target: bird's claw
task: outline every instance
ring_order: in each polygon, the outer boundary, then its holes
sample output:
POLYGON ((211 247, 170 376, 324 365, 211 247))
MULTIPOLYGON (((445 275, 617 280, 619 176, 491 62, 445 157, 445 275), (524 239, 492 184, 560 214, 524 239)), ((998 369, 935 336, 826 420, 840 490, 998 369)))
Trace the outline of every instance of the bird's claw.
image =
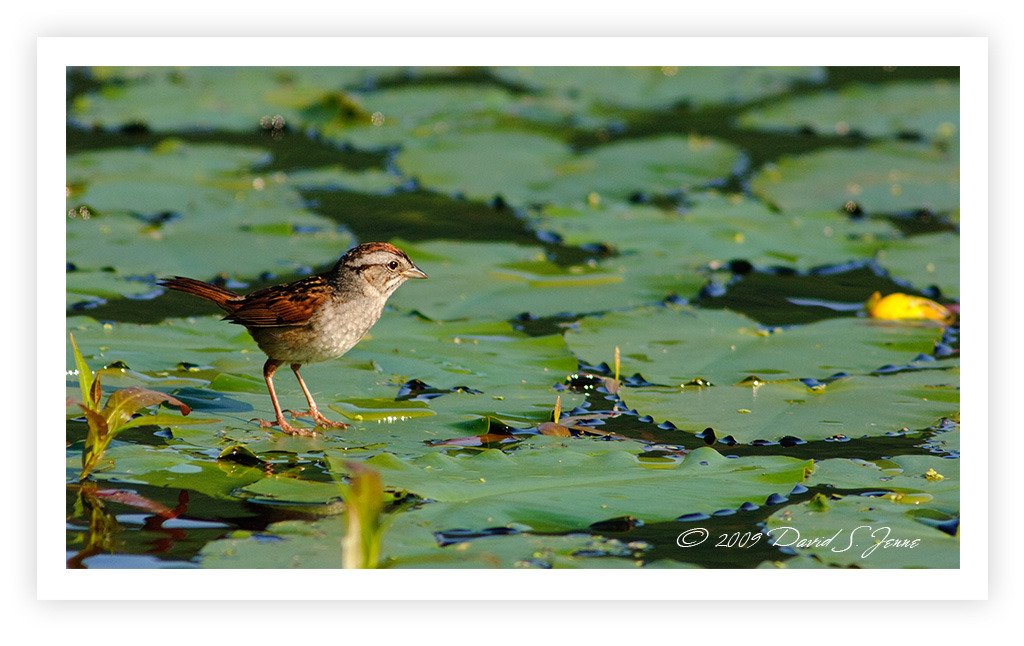
POLYGON ((283 419, 278 421, 272 421, 260 419, 255 420, 261 428, 268 428, 279 427, 282 432, 291 435, 310 437, 314 437, 318 434, 313 430, 293 426, 283 419))
POLYGON ((298 418, 307 417, 313 419, 319 427, 343 429, 348 427, 348 424, 331 420, 327 418, 317 410, 308 410, 306 411, 289 411, 293 417, 298 418))

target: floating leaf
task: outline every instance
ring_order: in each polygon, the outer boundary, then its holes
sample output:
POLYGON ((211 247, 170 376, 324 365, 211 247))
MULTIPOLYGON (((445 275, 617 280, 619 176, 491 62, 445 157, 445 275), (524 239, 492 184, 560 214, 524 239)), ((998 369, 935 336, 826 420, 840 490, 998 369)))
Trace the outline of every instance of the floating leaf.
POLYGON ((753 374, 765 380, 824 378, 839 372, 868 373, 885 364, 910 361, 917 353, 930 353, 943 332, 936 328, 910 327, 856 318, 832 319, 802 326, 766 329, 747 317, 726 310, 676 309, 668 306, 610 313, 600 317, 589 317, 565 332, 566 344, 580 360, 594 364, 612 356, 615 347, 620 346, 624 373, 639 372, 652 382, 680 387, 699 377, 721 386, 737 383, 753 374))
POLYGON ((888 243, 878 250, 876 256, 877 261, 895 277, 909 282, 915 287, 922 289, 935 285, 948 297, 958 297, 960 292, 960 237, 956 234, 945 232, 941 233, 926 234, 888 243))
POLYGON ((508 319, 524 313, 536 316, 549 316, 561 313, 582 313, 622 308, 661 301, 669 292, 694 294, 707 279, 681 258, 667 258, 651 254, 644 257, 612 258, 598 262, 560 266, 549 260, 540 248, 498 243, 436 241, 417 244, 398 243, 432 279, 400 289, 390 301, 396 308, 417 311, 429 317, 444 320, 457 319, 486 313, 486 318, 508 319))
POLYGON ((400 153, 395 162, 403 172, 416 178, 425 186, 447 192, 459 192, 473 198, 488 200, 499 194, 513 204, 525 205, 540 202, 553 202, 565 204, 585 203, 595 190, 610 198, 624 199, 637 190, 665 193, 687 189, 729 176, 739 159, 738 151, 727 144, 708 138, 667 136, 609 144, 582 155, 572 155, 566 146, 552 139, 539 135, 511 132, 483 132, 450 136, 421 143, 400 153), (501 150, 503 155, 493 156, 492 150, 501 150))
POLYGON ((959 208, 959 148, 946 152, 927 146, 903 143, 879 143, 861 149, 843 150, 825 150, 783 159, 762 169, 751 181, 754 193, 770 201, 788 214, 817 212, 831 208, 837 211, 852 200, 869 213, 891 213, 925 208, 937 212, 959 208))
POLYGON ((157 289, 156 278, 177 274, 209 279, 219 274, 248 278, 264 272, 291 272, 301 267, 323 265, 335 261, 353 242, 349 234, 338 231, 334 222, 306 211, 299 193, 286 184, 253 176, 246 168, 260 159, 263 151, 218 145, 181 145, 164 154, 145 149, 95 151, 71 156, 68 161, 68 176, 86 187, 79 198, 97 206, 105 215, 86 219, 68 219, 67 257, 79 270, 67 274, 68 292, 107 298, 115 292, 135 296, 157 289), (174 213, 175 217, 156 227, 137 216, 154 213, 174 213), (111 266, 115 272, 98 271, 111 266))
POLYGON ((645 521, 670 520, 690 512, 709 512, 726 507, 734 508, 751 499, 761 500, 776 491, 787 490, 802 479, 811 462, 781 457, 726 459, 711 448, 697 448, 673 469, 647 468, 637 457, 634 447, 595 440, 574 439, 571 444, 553 451, 553 447, 522 448, 510 455, 491 449, 472 456, 427 455, 406 460, 383 454, 367 461, 380 472, 386 486, 403 488, 447 505, 437 508, 431 523, 439 530, 461 527, 477 529, 494 526, 525 525, 537 531, 565 531, 583 528, 597 521, 629 514, 645 521))
POLYGON ((669 266, 680 262, 694 270, 711 264, 721 266, 735 259, 744 259, 757 266, 785 265, 806 268, 832 263, 842 263, 861 255, 865 245, 877 246, 896 235, 895 228, 879 220, 856 222, 837 213, 809 213, 796 215, 774 212, 762 203, 744 198, 705 193, 692 196, 690 206, 683 212, 668 211, 654 207, 609 203, 587 208, 547 207, 534 220, 535 229, 557 233, 568 245, 581 245, 602 243, 620 251, 629 262, 650 263, 652 275, 658 264, 669 266))
POLYGON ((401 75, 404 68, 306 67, 278 67, 269 72, 265 67, 147 67, 137 69, 113 68, 100 72, 101 78, 121 80, 120 86, 106 85, 103 91, 77 97, 72 106, 72 116, 77 122, 108 127, 129 124, 143 124, 154 130, 163 131, 200 128, 247 132, 255 130, 263 118, 280 116, 285 124, 298 131, 308 119, 302 109, 348 87, 353 87, 378 78, 401 75))
POLYGON ((797 82, 821 82, 825 77, 824 69, 813 67, 545 67, 494 68, 494 72, 499 78, 535 89, 577 97, 586 103, 648 109, 666 109, 678 104, 706 105, 716 103, 736 103, 783 92, 797 82))
POLYGON ((794 97, 774 102, 744 113, 739 120, 741 126, 771 130, 793 130, 807 128, 824 135, 844 135, 853 131, 872 137, 901 135, 915 133, 927 139, 949 140, 958 136, 960 84, 938 79, 937 81, 892 83, 881 85, 854 84, 832 91, 794 97))
MULTIPOLYGON (((798 382, 767 383, 760 386, 726 385, 697 389, 636 388, 627 390, 622 396, 626 406, 659 421, 667 420, 683 431, 693 435, 711 426, 718 437, 732 436, 738 443, 749 443, 755 440, 778 441, 789 435, 808 442, 827 440, 837 437, 856 438, 894 433, 904 428, 918 429, 928 427, 941 418, 959 410, 959 371, 930 370, 901 373, 889 376, 855 376, 835 382, 820 390, 809 388, 798 382)), ((665 441, 673 441, 671 435, 665 435, 665 441)))

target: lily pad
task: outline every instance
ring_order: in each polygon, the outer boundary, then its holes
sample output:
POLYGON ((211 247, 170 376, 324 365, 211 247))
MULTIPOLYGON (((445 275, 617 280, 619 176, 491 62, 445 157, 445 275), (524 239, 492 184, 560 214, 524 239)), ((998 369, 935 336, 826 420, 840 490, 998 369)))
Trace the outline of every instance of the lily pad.
POLYGON ((448 136, 454 132, 487 129, 494 125, 502 108, 514 101, 513 95, 505 89, 493 86, 461 85, 442 85, 387 88, 358 94, 353 96, 372 119, 353 123, 336 121, 319 124, 319 129, 324 135, 366 149, 376 149, 400 145, 407 146, 416 145, 419 140, 435 136, 448 136))
POLYGON ((767 329, 747 317, 725 310, 704 310, 691 308, 655 307, 589 317, 565 333, 567 345, 579 359, 593 365, 611 360, 616 346, 621 350, 623 374, 641 373, 648 381, 677 387, 699 377, 722 386, 737 383, 752 375, 767 380, 814 378, 823 379, 839 372, 869 373, 884 365, 909 363, 918 353, 930 353, 943 332, 937 327, 901 325, 858 318, 833 319, 796 327, 767 329))
POLYGON ((899 455, 888 459, 873 461, 846 459, 830 459, 817 462, 819 468, 808 482, 808 486, 829 485, 839 489, 871 489, 891 491, 895 494, 891 499, 917 509, 932 509, 948 515, 958 514, 960 507, 960 460, 927 455, 899 455), (914 498, 911 494, 926 494, 926 496, 914 498), (906 494, 906 499, 901 499, 898 494, 906 494))
POLYGON ((696 433, 710 427, 718 438, 731 436, 739 443, 750 443, 755 440, 776 441, 788 436, 806 441, 859 438, 927 427, 959 410, 959 370, 925 370, 885 376, 854 376, 833 382, 821 389, 810 388, 799 382, 771 382, 756 386, 727 384, 710 387, 662 388, 630 388, 621 394, 626 406, 658 421, 667 420, 683 431, 696 433))
POLYGON ((643 257, 611 258, 597 262, 560 266, 549 260, 541 248, 501 243, 438 241, 412 244, 396 241, 431 278, 397 291, 390 302, 398 309, 415 310, 433 319, 456 319, 486 313, 487 318, 510 318, 523 313, 546 316, 562 313, 581 313, 624 308, 661 301, 668 293, 694 294, 707 279, 679 258, 665 258, 650 254, 643 257))
POLYGON ((109 127, 140 123, 158 132, 200 128, 236 131, 252 131, 259 127, 262 118, 278 116, 295 129, 301 129, 310 119, 305 109, 333 97, 353 96, 351 89, 361 88, 380 80, 405 76, 425 76, 450 71, 442 69, 389 67, 385 68, 334 67, 276 67, 271 69, 255 67, 161 67, 123 68, 93 68, 93 75, 107 82, 100 91, 76 97, 72 105, 71 115, 74 120, 92 126, 109 127), (108 82, 117 79, 118 85, 108 82))
POLYGON ((896 278, 905 280, 918 289, 922 289, 933 285, 938 287, 945 297, 958 297, 960 293, 960 237, 955 234, 946 232, 917 236, 887 244, 876 253, 876 260, 896 278))
POLYGON ((68 197, 69 208, 86 203, 94 216, 67 219, 67 258, 83 272, 70 272, 67 279, 72 292, 98 295, 117 288, 129 295, 138 288, 116 277, 143 276, 153 288, 157 277, 182 273, 206 280, 217 274, 250 276, 265 272, 295 271, 299 267, 325 264, 337 259, 352 243, 351 236, 338 230, 334 222, 306 211, 298 193, 286 185, 261 180, 244 169, 260 155, 257 151, 216 146, 190 146, 173 144, 164 152, 141 150, 115 150, 77 155, 69 158, 69 182, 85 187, 68 197), (97 286, 87 270, 112 267, 117 274, 97 286))
POLYGON ((352 399, 339 401, 331 405, 332 409, 342 413, 348 419, 359 421, 378 421, 389 422, 428 417, 435 415, 434 411, 431 411, 425 402, 417 401, 396 401, 392 398, 366 398, 362 399, 352 399))
POLYGON ((739 119, 740 126, 769 130, 809 128, 818 133, 828 135, 844 135, 853 130, 872 137, 892 136, 914 133, 928 139, 950 140, 958 136, 960 85, 943 80, 938 81, 893 83, 882 85, 849 85, 836 92, 825 92, 786 99, 744 113, 739 119))
MULTIPOLYGON (((513 330, 510 323, 439 323, 388 311, 365 339, 344 357, 333 361, 303 366, 302 372, 320 404, 342 412, 359 429, 375 429, 372 433, 341 431, 332 434, 331 443, 360 446, 394 441, 400 435, 402 446, 423 448, 423 441, 452 437, 455 425, 494 416, 527 427, 550 418, 558 392, 554 389, 577 365, 560 336, 531 337, 513 330), (441 388, 463 387, 481 392, 454 392, 426 401, 395 401, 400 385, 414 378, 441 388)), ((253 439, 269 432, 247 423, 252 418, 274 419, 261 377, 265 357, 243 329, 213 317, 167 321, 160 325, 102 324, 81 316, 72 320, 76 338, 87 359, 95 365, 128 365, 119 382, 115 374, 104 374, 103 383, 114 388, 143 383, 162 390, 187 387, 217 398, 229 393, 231 398, 249 406, 216 410, 225 423, 175 432, 199 439, 204 433, 210 438, 228 426, 252 429, 253 439)), ((298 409, 303 397, 293 377, 282 370, 274 380, 284 407, 298 409)), ((582 395, 562 393, 563 406, 569 409, 582 400, 582 395)), ((69 350, 67 366, 75 366, 69 350)))
POLYGON ((812 467, 812 462, 782 457, 728 459, 707 446, 694 451, 672 468, 650 468, 639 461, 634 445, 588 440, 575 440, 565 445, 521 449, 509 455, 497 450, 484 450, 472 456, 449 456, 437 453, 405 460, 384 453, 367 460, 367 465, 379 470, 386 486, 402 488, 446 504, 438 508, 431 521, 440 529, 464 528, 477 529, 496 526, 528 527, 536 531, 563 531, 586 528, 592 523, 628 514, 646 521, 671 520, 688 513, 708 513, 723 508, 735 508, 745 502, 762 501, 772 493, 790 490, 812 467))
POLYGON ((744 259, 758 266, 784 265, 802 268, 845 262, 862 254, 862 247, 897 235, 893 227, 880 220, 854 221, 837 213, 811 213, 796 215, 774 212, 762 203, 735 196, 726 196, 710 193, 691 197, 693 205, 681 213, 652 207, 612 203, 586 208, 547 207, 532 221, 536 229, 558 233, 568 245, 604 243, 624 253, 659 256, 665 263, 680 261, 695 269, 711 264, 720 265, 734 259, 744 259))
MULTIPOLYGON (((501 568, 639 568, 642 562, 621 555, 632 551, 625 545, 584 535, 536 535, 517 533, 501 535, 442 547, 432 532, 424 526, 424 509, 397 514, 389 519, 382 548, 382 566, 389 568, 454 568, 458 567, 501 568)), ((341 542, 345 531, 343 520, 332 518, 302 523, 289 521, 272 524, 265 532, 240 531, 205 546, 200 557, 203 568, 341 568, 341 542)), ((673 567, 677 564, 658 562, 648 567, 673 567)))
POLYGON ((754 193, 788 213, 818 212, 831 207, 837 211, 852 200, 869 213, 889 213, 921 209, 929 209, 936 212, 959 209, 959 147, 946 152, 930 146, 904 143, 878 143, 862 149, 842 150, 827 150, 786 158, 759 171, 750 184, 754 193))
POLYGON ((665 109, 681 103, 704 105, 714 103, 736 103, 783 92, 798 82, 820 82, 824 77, 824 70, 814 67, 603 67, 518 67, 493 69, 495 75, 510 82, 547 92, 564 94, 590 103, 644 109, 665 109))
POLYGON ((917 521, 908 513, 908 505, 882 498, 851 495, 829 501, 825 509, 815 505, 814 501, 788 506, 769 517, 766 530, 778 546, 786 546, 799 554, 812 555, 825 564, 845 567, 876 568, 959 568, 959 538, 917 521), (808 541, 807 546, 800 546, 799 541, 808 541), (818 545, 809 543, 818 538, 818 545), (823 545, 830 537, 832 542, 823 545))
POLYGON ((471 198, 489 200, 499 193, 512 203, 522 203, 532 198, 538 189, 550 184, 554 177, 554 168, 569 156, 569 148, 557 140, 538 134, 511 132, 481 132, 434 138, 415 147, 404 150, 396 157, 396 164, 401 172, 416 179, 426 187, 451 193, 460 192, 471 198))
POLYGON ((509 202, 520 205, 549 202, 563 204, 586 203, 592 192, 609 199, 624 199, 636 191, 666 193, 687 189, 730 176, 741 156, 731 145, 707 138, 666 136, 610 144, 581 155, 572 155, 566 146, 548 137, 515 132, 483 132, 435 138, 400 152, 396 159, 397 167, 429 188, 486 200, 500 194, 509 202))

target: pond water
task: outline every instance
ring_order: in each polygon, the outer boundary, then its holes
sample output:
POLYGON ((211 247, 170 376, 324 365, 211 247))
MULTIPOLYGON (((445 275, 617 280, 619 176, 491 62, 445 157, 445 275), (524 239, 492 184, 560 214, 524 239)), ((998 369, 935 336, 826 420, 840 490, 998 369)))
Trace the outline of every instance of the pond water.
MULTIPOLYGON (((88 435, 72 347, 68 344, 67 555, 69 568, 342 567, 345 488, 355 462, 379 472, 386 494, 382 567, 959 567, 959 323, 872 320, 863 307, 874 292, 923 296, 959 311, 959 70, 953 68, 93 68, 68 70, 67 329, 100 379, 102 398, 138 386, 170 395, 193 410, 186 418, 170 407, 118 434, 83 484, 79 482, 88 435), (327 270, 350 245, 370 241, 392 241, 431 277, 402 286, 369 336, 342 358, 302 368, 323 411, 351 427, 293 438, 250 421, 274 416, 260 373, 265 357, 241 327, 224 322, 216 305, 159 287, 159 278, 182 274, 245 292, 327 270), (858 535, 856 549, 770 544, 792 526, 804 537, 845 536, 860 524, 891 528, 892 538, 921 540, 915 549, 867 550, 878 539, 858 535)), ((303 393, 284 370, 275 381, 284 409, 300 406, 303 393)))

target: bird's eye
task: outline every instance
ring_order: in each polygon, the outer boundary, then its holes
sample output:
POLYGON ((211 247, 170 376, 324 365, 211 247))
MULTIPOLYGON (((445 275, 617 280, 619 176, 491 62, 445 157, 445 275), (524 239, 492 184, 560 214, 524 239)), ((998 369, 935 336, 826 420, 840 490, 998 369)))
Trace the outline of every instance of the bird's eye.
POLYGON ((391 270, 396 270, 398 267, 398 262, 394 260, 391 261, 387 263, 387 267, 391 270))

